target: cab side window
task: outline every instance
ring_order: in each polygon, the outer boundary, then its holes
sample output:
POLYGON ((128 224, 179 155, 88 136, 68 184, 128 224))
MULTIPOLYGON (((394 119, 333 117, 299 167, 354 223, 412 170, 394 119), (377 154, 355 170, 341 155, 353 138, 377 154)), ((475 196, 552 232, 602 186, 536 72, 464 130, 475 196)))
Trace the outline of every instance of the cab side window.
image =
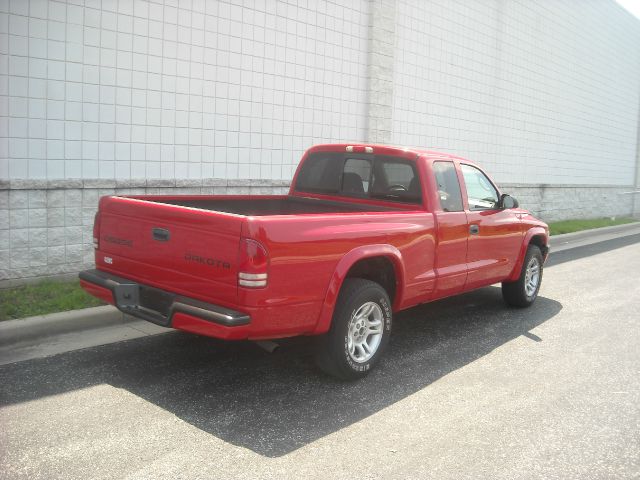
POLYGON ((441 209, 446 212, 452 212, 463 211, 463 204, 460 187, 454 163, 447 161, 437 161, 433 163, 433 167, 441 209))
POLYGON ((470 165, 461 164, 461 168, 466 186, 468 201, 470 210, 481 210, 494 209, 498 208, 499 197, 496 189, 486 175, 478 169, 470 165))

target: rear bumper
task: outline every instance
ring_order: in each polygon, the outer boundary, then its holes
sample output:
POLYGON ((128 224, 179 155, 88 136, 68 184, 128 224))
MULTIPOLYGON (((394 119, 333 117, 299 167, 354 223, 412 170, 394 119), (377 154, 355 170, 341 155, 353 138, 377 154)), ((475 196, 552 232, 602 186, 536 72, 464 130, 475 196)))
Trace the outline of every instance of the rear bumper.
POLYGON ((81 271, 79 275, 81 286, 91 294, 114 305, 124 313, 167 327, 172 327, 220 338, 242 338, 251 322, 251 318, 248 314, 158 289, 96 269, 81 271))

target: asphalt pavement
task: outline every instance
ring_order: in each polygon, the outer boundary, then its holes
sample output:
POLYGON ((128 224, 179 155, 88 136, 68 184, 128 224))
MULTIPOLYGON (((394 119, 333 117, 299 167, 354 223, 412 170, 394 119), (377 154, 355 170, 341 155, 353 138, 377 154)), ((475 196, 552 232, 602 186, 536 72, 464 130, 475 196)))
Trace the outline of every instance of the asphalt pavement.
POLYGON ((320 373, 313 364, 310 339, 292 339, 272 355, 247 342, 227 343, 176 332, 157 334, 0 366, 0 478, 140 478, 324 478, 546 478, 640 478, 640 242, 638 234, 554 253, 546 266, 540 297, 531 309, 511 309, 503 305, 499 288, 491 287, 409 310, 397 315, 390 347, 378 369, 363 380, 353 383, 339 382, 320 373))

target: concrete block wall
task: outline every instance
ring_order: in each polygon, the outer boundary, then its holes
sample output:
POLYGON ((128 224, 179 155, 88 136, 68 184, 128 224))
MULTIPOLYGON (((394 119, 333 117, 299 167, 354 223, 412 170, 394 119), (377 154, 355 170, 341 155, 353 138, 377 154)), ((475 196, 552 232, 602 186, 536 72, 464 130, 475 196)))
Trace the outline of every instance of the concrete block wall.
POLYGON ((396 30, 396 0, 372 0, 371 17, 369 33, 369 87, 367 119, 368 123, 367 134, 367 141, 374 143, 392 144, 393 85, 394 79, 394 65, 396 30))
POLYGON ((355 0, 350 2, 283 0, 244 2, 232 0, 0 0, 0 285, 31 278, 75 272, 92 263, 91 226, 99 195, 118 193, 283 193, 305 148, 317 143, 366 141, 424 147, 456 153, 481 163, 507 192, 545 220, 627 215, 633 212, 633 190, 639 187, 640 23, 612 0, 586 2, 471 0, 457 3, 443 0, 355 0))
POLYGON ((501 192, 512 194, 519 202, 520 206, 530 211, 536 216, 548 222, 570 219, 588 219, 610 217, 627 217, 632 215, 633 203, 633 196, 629 187, 612 185, 604 186, 562 184, 558 185, 541 185, 511 184, 506 183, 500 184, 501 192))
POLYGON ((638 122, 640 99, 640 22, 613 1, 564 2, 551 0, 531 1, 468 0, 463 2, 399 0, 397 4, 393 94, 392 143, 424 147, 453 153, 477 161, 490 171, 498 182, 540 185, 616 185, 628 188, 633 185, 637 161, 638 122))
POLYGON ((311 144, 365 139, 366 129, 370 5, 368 0, 355 0, 346 4, 329 0, 252 2, 184 0, 0 0, 0 265, 0 281, 74 272, 91 263, 90 227, 99 195, 115 193, 284 193, 303 150, 311 144))
POLYGON ((98 180, 26 181, 15 183, 8 189, 0 190, 0 286, 12 284, 18 279, 64 275, 74 273, 93 264, 92 229, 94 217, 101 195, 136 195, 149 194, 162 195, 235 194, 285 194, 288 190, 289 182, 257 179, 187 179, 183 180, 148 181, 144 180, 98 180))
POLYGON ((301 152, 309 145, 348 139, 365 140, 366 110, 369 1, 356 0, 343 4, 329 0, 240 2, 235 1, 161 0, 0 0, 0 179, 143 179, 256 178, 278 180, 291 178, 301 152))

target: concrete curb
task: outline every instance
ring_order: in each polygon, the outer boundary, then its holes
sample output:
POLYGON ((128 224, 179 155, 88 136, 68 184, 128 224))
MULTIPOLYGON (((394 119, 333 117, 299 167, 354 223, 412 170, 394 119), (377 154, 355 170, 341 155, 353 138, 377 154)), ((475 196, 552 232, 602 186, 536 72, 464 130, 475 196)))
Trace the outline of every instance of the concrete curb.
POLYGON ((4 346, 33 341, 39 338, 45 338, 57 335, 116 325, 123 325, 133 322, 134 318, 124 314, 111 305, 96 307, 42 315, 0 322, 0 346, 4 346))
MULTIPOLYGON (((0 347, 28 343, 33 344, 38 340, 65 334, 85 331, 113 326, 119 326, 143 325, 147 323, 124 314, 111 305, 97 307, 50 314, 0 322, 0 347)), ((555 246, 559 247, 556 251, 561 251, 607 240, 611 235, 640 233, 640 222, 552 236, 550 241, 552 255, 555 246)), ((158 327, 158 331, 164 330, 158 327)))

